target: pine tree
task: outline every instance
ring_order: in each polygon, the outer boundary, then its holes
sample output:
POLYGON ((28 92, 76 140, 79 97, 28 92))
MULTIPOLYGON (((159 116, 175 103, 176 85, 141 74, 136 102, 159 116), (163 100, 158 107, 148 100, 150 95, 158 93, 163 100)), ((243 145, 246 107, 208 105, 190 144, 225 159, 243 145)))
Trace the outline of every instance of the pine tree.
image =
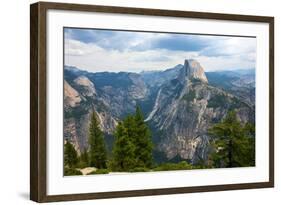
POLYGON ((135 115, 129 115, 121 122, 118 125, 115 132, 115 141, 113 149, 113 158, 111 164, 114 170, 121 171, 129 171, 135 168, 150 168, 153 162, 152 153, 152 147, 153 149, 150 131, 147 125, 145 124, 143 115, 139 106, 138 108, 137 106, 135 115))
POLYGON ((124 127, 123 123, 121 122, 117 125, 115 133, 114 132, 115 140, 113 150, 113 159, 111 163, 111 169, 115 171, 128 171, 133 168, 134 168, 135 164, 134 150, 134 146, 128 134, 128 129, 124 127))
POLYGON ((237 119, 235 111, 230 111, 223 121, 215 125, 210 129, 210 134, 214 139, 213 145, 215 149, 215 153, 213 153, 212 158, 216 167, 234 167, 249 166, 253 166, 255 162, 254 135, 253 131, 254 125, 246 124, 244 128, 241 123, 237 119))
POLYGON ((135 148, 135 156, 138 168, 139 167, 144 167, 149 168, 152 166, 153 160, 152 151, 153 147, 150 130, 144 121, 144 119, 143 115, 139 106, 137 106, 135 116, 135 126, 134 130, 135 134, 133 144, 134 142, 135 148))
POLYGON ((244 127, 243 126, 244 142, 240 143, 244 146, 239 146, 243 149, 238 151, 244 156, 239 162, 242 166, 255 166, 255 125, 251 123, 246 123, 244 127))
POLYGON ((103 133, 99 127, 99 122, 96 115, 95 111, 93 111, 93 113, 91 117, 91 120, 89 130, 89 165, 100 169, 106 168, 106 161, 107 157, 106 150, 103 133))
POLYGON ((83 149, 85 150, 81 153, 80 158, 80 162, 83 167, 85 167, 89 165, 89 160, 88 153, 86 149, 83 149))
POLYGON ((75 167, 75 166, 78 162, 78 158, 77 153, 73 145, 68 141, 67 141, 64 146, 64 166, 71 168, 75 167))
POLYGON ((123 124, 124 128, 126 128, 129 140, 130 139, 133 143, 134 141, 134 140, 136 137, 136 127, 135 116, 133 115, 129 115, 123 120, 123 124))

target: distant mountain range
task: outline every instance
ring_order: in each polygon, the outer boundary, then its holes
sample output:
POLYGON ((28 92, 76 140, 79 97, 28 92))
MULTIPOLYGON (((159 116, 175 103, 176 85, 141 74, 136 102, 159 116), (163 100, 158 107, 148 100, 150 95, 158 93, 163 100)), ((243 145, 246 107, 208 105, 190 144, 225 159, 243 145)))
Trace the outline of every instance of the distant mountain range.
POLYGON ((179 64, 172 68, 162 71, 153 71, 137 73, 125 72, 114 73, 108 72, 93 73, 81 70, 75 67, 64 66, 64 137, 73 143, 78 152, 87 149, 88 144, 87 139, 90 114, 95 111, 100 121, 101 128, 105 134, 107 146, 110 152, 114 139, 113 132, 119 120, 134 112, 136 105, 140 105, 147 123, 152 131, 154 146, 154 158, 156 162, 187 160, 194 164, 201 160, 206 160, 209 150, 210 137, 207 130, 215 123, 219 122, 226 115, 229 110, 236 109, 240 121, 245 122, 255 122, 255 70, 220 71, 214 72, 205 72, 200 63, 195 60, 190 59, 184 61, 183 65, 179 64))

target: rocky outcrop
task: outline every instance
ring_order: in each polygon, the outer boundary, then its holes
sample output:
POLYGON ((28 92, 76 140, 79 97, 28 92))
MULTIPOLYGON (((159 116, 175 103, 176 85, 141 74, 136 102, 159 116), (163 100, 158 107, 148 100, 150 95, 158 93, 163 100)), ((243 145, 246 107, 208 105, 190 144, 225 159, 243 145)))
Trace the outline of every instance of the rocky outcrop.
MULTIPOLYGON (((218 122, 225 117, 228 111, 233 109, 237 111, 238 118, 243 122, 254 122, 255 118, 255 107, 252 102, 244 100, 249 90, 246 90, 242 97, 236 94, 233 87, 235 83, 230 84, 230 89, 224 86, 229 85, 222 80, 218 80, 220 84, 214 84, 218 75, 214 74, 211 75, 211 82, 207 78, 203 67, 195 60, 184 60, 184 65, 178 65, 171 69, 164 71, 143 72, 139 74, 122 72, 118 73, 102 72, 104 73, 91 73, 71 67, 67 67, 65 73, 64 124, 64 137, 72 142, 78 151, 85 149, 88 145, 88 131, 90 118, 92 111, 96 112, 100 122, 100 126, 104 133, 109 144, 113 141, 113 132, 119 120, 134 112, 137 104, 141 106, 146 118, 145 121, 151 127, 155 150, 164 154, 169 161, 177 157, 195 163, 206 160, 210 149, 210 143, 212 140, 208 134, 208 130, 213 124, 218 122)), ((231 82, 244 82, 252 86, 252 81, 242 78, 236 76, 231 82)), ((241 86, 234 89, 239 89, 239 93, 243 93, 244 86, 241 86)))
POLYGON ((146 97, 147 91, 146 85, 139 74, 131 73, 120 73, 116 74, 106 73, 99 74, 97 78, 89 73, 81 71, 72 67, 68 67, 65 78, 65 82, 64 115, 64 137, 75 145, 75 148, 80 151, 88 148, 88 132, 90 119, 92 112, 96 112, 97 115, 100 122, 100 129, 108 136, 114 137, 112 135, 119 120, 120 119, 128 114, 134 112, 138 100, 141 100, 146 97), (98 88, 96 88, 95 79, 97 80, 98 88))
POLYGON ((195 163, 199 160, 206 159, 209 148, 209 143, 208 130, 214 123, 219 121, 226 116, 229 109, 236 109, 239 116, 242 122, 253 121, 254 119, 252 108, 238 99, 234 96, 220 89, 207 84, 208 81, 202 67, 194 61, 189 62, 186 59, 184 68, 179 74, 178 78, 171 81, 162 87, 159 92, 153 109, 146 121, 148 121, 153 128, 154 132, 154 140, 158 142, 157 147, 159 151, 166 153, 167 158, 171 159, 177 156, 195 163), (194 81, 193 79, 199 80, 194 81))
MULTIPOLYGON (((69 83, 65 80, 64 83, 64 138, 69 141, 73 144, 78 153, 88 148, 88 134, 90 119, 93 112, 96 112, 100 125, 101 130, 106 134, 112 134, 117 124, 117 119, 113 117, 109 109, 109 105, 104 104, 104 100, 97 97, 97 92, 93 83, 86 77, 82 75, 75 78, 69 83), (71 83, 73 87, 69 84, 71 83)), ((79 72, 76 69, 75 72, 79 72)))
POLYGON ((87 110, 87 113, 76 117, 66 118, 64 120, 64 137, 72 143, 78 152, 79 153, 85 149, 89 148, 88 147, 89 128, 91 115, 93 111, 95 111, 98 117, 98 118, 100 125, 101 130, 106 134, 112 135, 114 130, 117 125, 117 120, 111 116, 108 112, 102 111, 97 112, 93 106, 93 109, 91 109, 87 110))
POLYGON ((74 107, 78 106, 81 101, 81 98, 79 94, 75 89, 70 86, 68 82, 64 80, 64 106, 68 108, 69 107, 74 107))
POLYGON ((74 83, 76 83, 81 89, 81 93, 82 95, 90 97, 96 95, 96 90, 94 85, 87 77, 83 76, 81 76, 77 77, 74 81, 74 83))
MULTIPOLYGON (((104 80, 102 86, 99 87, 100 93, 99 98, 109 109, 112 115, 117 118, 121 118, 129 114, 134 112, 137 102, 143 100, 148 95, 147 87, 139 74, 133 73, 127 73, 121 72, 123 73, 115 73, 113 74, 109 73, 105 73, 102 79, 104 80), (107 80, 111 78, 113 80, 107 80)), ((95 77, 92 78, 95 79, 95 77)))
POLYGON ((130 81, 131 79, 132 84, 128 89, 128 94, 131 98, 136 100, 138 99, 142 99, 146 96, 147 92, 147 88, 144 82, 141 78, 139 74, 131 73, 129 75, 130 81))
POLYGON ((207 83, 208 83, 208 81, 203 68, 202 67, 199 62, 193 59, 189 59, 191 60, 185 60, 184 65, 181 72, 181 75, 179 75, 179 79, 182 83, 187 77, 190 80, 194 79, 199 80, 202 82, 207 83))

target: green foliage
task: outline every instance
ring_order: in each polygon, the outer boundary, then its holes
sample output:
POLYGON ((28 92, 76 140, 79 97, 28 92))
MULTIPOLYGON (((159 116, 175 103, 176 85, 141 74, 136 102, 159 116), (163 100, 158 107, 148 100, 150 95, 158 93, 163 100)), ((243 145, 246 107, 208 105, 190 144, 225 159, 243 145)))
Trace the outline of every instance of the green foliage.
POLYGON ((226 101, 227 99, 225 95, 223 94, 220 94, 216 95, 210 98, 210 101, 209 99, 207 107, 211 108, 224 107, 226 105, 226 101))
POLYGON ((239 151, 245 156, 240 160, 239 159, 240 164, 247 166, 255 166, 255 128, 254 124, 250 123, 246 123, 244 127, 243 128, 243 133, 245 137, 244 138, 244 142, 241 142, 242 145, 239 151))
POLYGON ((149 168, 152 166, 153 160, 152 154, 153 146, 151 137, 151 133, 147 125, 145 124, 143 115, 139 106, 137 106, 136 111, 136 113, 134 118, 136 126, 135 128, 135 132, 136 136, 133 140, 133 142, 135 146, 135 152, 136 162, 138 167, 145 167, 149 168))
POLYGON ((182 99, 188 102, 193 101, 193 100, 196 96, 196 94, 194 90, 190 90, 189 92, 182 97, 182 99))
POLYGON ((132 142, 136 137, 136 125, 135 120, 133 115, 129 115, 123 120, 123 124, 124 128, 126 128, 128 137, 132 142))
POLYGON ((78 168, 82 169, 89 166, 87 165, 89 164, 84 163, 83 161, 79 160, 75 167, 78 168))
POLYGON ((129 138, 128 129, 124 126, 122 122, 121 122, 117 125, 116 130, 114 136, 115 134, 115 141, 113 149, 113 158, 110 166, 113 171, 124 171, 132 169, 135 165, 135 158, 134 154, 135 148, 133 144, 131 139, 129 138))
POLYGON ((94 110, 91 119, 89 130, 89 165, 100 169, 106 168, 106 163, 107 155, 106 150, 103 133, 99 127, 99 122, 96 115, 95 111, 94 110))
POLYGON ((78 175, 82 175, 82 173, 78 170, 77 169, 64 167, 64 176, 71 176, 78 175))
POLYGON ((82 168, 88 167, 89 165, 89 158, 87 150, 85 149, 81 154, 79 158, 79 161, 77 167, 82 168))
POLYGON ((110 164, 112 170, 119 171, 131 171, 134 167, 138 167, 151 168, 153 161, 152 152, 153 146, 150 131, 148 127, 145 123, 140 107, 137 107, 135 115, 130 115, 126 117, 123 121, 119 123, 114 134, 115 138, 115 142, 113 148, 113 156, 112 160, 110 164))
POLYGON ((98 169, 95 171, 93 171, 87 174, 87 175, 91 175, 102 174, 108 174, 109 172, 109 170, 107 169, 98 169))
POLYGON ((210 135, 213 136, 214 140, 212 144, 214 148, 215 152, 212 154, 211 158, 214 167, 236 167, 255 166, 255 129, 253 124, 247 123, 244 127, 237 119, 235 111, 230 111, 226 117, 222 122, 215 124, 209 131, 210 135))
POLYGON ((75 167, 78 162, 78 158, 77 153, 73 145, 68 141, 67 141, 64 146, 64 166, 66 166, 70 168, 71 168, 75 167))
POLYGON ((236 97, 234 97, 231 99, 231 103, 229 109, 232 110, 239 108, 243 106, 247 106, 247 104, 241 101, 236 97))
POLYGON ((178 170, 188 170, 193 169, 192 165, 191 165, 185 161, 182 161, 178 163, 165 163, 158 166, 153 169, 155 171, 161 171, 178 170))
POLYGON ((88 153, 86 149, 83 149, 85 150, 81 153, 80 158, 81 161, 85 162, 85 164, 89 164, 89 158, 88 153))
POLYGON ((195 164, 192 165, 192 169, 208 169, 213 168, 211 165, 211 164, 208 159, 206 162, 205 160, 203 160, 205 161, 201 160, 195 164))

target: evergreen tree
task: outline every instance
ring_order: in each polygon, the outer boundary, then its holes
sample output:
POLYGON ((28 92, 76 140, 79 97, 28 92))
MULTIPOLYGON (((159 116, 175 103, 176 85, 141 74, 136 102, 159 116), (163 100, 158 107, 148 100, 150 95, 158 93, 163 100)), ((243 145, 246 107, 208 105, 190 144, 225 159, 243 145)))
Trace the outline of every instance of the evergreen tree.
POLYGON ((152 152, 152 148, 153 148, 152 144, 151 135, 148 126, 145 124, 143 115, 139 106, 138 108, 137 106, 135 115, 129 115, 121 122, 118 125, 115 132, 115 141, 113 149, 113 158, 111 164, 113 170, 122 171, 129 171, 135 168, 151 168, 153 163, 152 152))
POLYGON ((135 126, 134 130, 135 134, 134 140, 133 142, 135 146, 135 156, 138 168, 139 167, 144 167, 149 168, 152 166, 153 160, 152 151, 153 147, 150 130, 144 121, 144 119, 143 115, 139 106, 137 106, 135 116, 135 126))
POLYGON ((129 115, 123 120, 123 124, 124 128, 126 128, 129 140, 130 139, 133 143, 134 141, 134 140, 136 137, 136 127, 135 116, 133 115, 129 115))
POLYGON ((64 146, 64 166, 71 168, 75 167, 75 166, 78 162, 78 158, 77 153, 73 145, 68 141, 67 141, 64 146))
POLYGON ((255 125, 251 123, 246 123, 244 127, 243 126, 244 142, 240 143, 244 146, 240 146, 242 147, 242 151, 240 148, 241 155, 242 153, 244 156, 240 162, 241 165, 255 166, 255 125))
POLYGON ((83 167, 89 166, 89 160, 88 153, 86 149, 83 149, 85 150, 81 153, 80 158, 80 162, 83 167))
POLYGON ((213 153, 212 157, 215 167, 229 167, 252 166, 255 164, 255 156, 254 133, 253 134, 254 125, 246 124, 244 128, 241 123, 237 119, 235 111, 230 111, 223 121, 215 125, 210 129, 210 133, 214 138, 213 145, 215 149, 215 153, 213 153))
POLYGON ((121 122, 117 125, 116 130, 114 134, 115 138, 115 140, 113 150, 113 160, 111 163, 111 169, 115 171, 128 171, 133 168, 134 168, 135 164, 134 150, 134 146, 128 134, 128 129, 124 127, 123 123, 121 122))
POLYGON ((103 133, 99 127, 99 122, 96 115, 95 111, 93 111, 93 113, 91 117, 91 120, 89 130, 89 165, 97 168, 102 169, 106 168, 106 161, 107 157, 106 150, 103 133))

